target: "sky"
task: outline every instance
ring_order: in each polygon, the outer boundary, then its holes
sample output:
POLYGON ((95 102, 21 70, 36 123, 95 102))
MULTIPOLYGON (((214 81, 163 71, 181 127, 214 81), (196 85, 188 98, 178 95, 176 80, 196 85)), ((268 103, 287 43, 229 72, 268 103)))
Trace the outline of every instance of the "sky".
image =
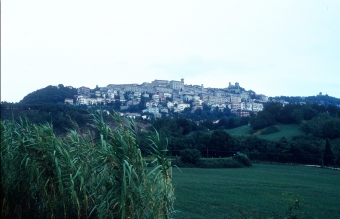
POLYGON ((185 84, 216 88, 225 88, 231 83, 239 82, 241 87, 269 96, 312 96, 321 93, 340 98, 340 0, 312 0, 256 0, 218 1, 182 0, 163 1, 63 0, 1 0, 1 101, 18 102, 29 93, 47 86, 60 84, 76 87, 86 86, 91 88, 107 86, 109 84, 125 84, 149 82, 156 80, 178 80, 184 78, 185 84))

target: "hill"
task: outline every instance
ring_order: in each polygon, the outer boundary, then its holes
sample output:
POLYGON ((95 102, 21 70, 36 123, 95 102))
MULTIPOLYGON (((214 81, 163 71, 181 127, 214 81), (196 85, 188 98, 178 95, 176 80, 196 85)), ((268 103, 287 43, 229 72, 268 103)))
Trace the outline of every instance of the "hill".
POLYGON ((303 97, 299 96, 282 96, 270 97, 269 100, 274 102, 278 100, 282 100, 287 102, 290 103, 314 103, 322 105, 335 105, 339 106, 340 104, 340 99, 338 98, 326 95, 322 95, 322 93, 318 94, 320 95, 303 97))
POLYGON ((77 89, 73 88, 65 87, 61 84, 57 86, 54 86, 50 85, 44 88, 35 91, 25 96, 19 103, 24 104, 49 104, 64 103, 65 98, 72 98, 72 100, 77 93, 77 89))

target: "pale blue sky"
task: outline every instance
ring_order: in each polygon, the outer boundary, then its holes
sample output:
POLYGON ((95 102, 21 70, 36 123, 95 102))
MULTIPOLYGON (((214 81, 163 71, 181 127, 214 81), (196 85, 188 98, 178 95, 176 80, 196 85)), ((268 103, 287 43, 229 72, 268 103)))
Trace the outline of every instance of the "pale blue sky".
POLYGON ((77 87, 86 86, 93 88, 97 85, 104 86, 113 83, 135 83, 150 82, 156 79, 177 80, 184 78, 186 83, 222 88, 227 87, 230 82, 238 82, 247 90, 251 89, 260 94, 271 96, 283 95, 290 96, 304 96, 315 95, 320 92, 340 98, 340 1, 309 0, 261 1, 124 1, 89 1, 67 0, 50 1, 2 0, 1 25, 1 101, 19 102, 26 94, 49 85, 65 84, 77 87))

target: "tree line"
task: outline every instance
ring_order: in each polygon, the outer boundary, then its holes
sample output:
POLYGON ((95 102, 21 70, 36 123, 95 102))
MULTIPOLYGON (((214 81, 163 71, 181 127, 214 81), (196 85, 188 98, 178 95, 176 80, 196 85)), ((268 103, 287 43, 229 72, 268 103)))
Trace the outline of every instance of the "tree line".
POLYGON ((340 108, 336 106, 332 105, 327 106, 315 104, 291 104, 283 105, 279 103, 271 103, 265 107, 263 111, 259 112, 256 116, 252 116, 250 120, 250 124, 254 131, 260 130, 274 125, 279 123, 286 124, 295 124, 299 125, 300 129, 306 133, 316 137, 323 138, 328 138, 333 139, 340 138, 340 108))
MULTIPOLYGON (((200 123, 185 118, 161 119, 155 120, 152 125, 162 136, 168 140, 169 148, 169 154, 173 156, 181 156, 181 152, 193 153, 193 151, 198 151, 201 157, 215 158, 232 156, 238 152, 248 155, 250 159, 262 160, 274 162, 283 162, 326 165, 336 165, 340 166, 340 108, 331 105, 323 106, 315 104, 288 104, 284 106, 278 103, 271 103, 265 107, 263 111, 249 118, 235 117, 224 117, 214 124, 210 121, 204 121, 200 123), (241 136, 232 136, 223 129, 234 128, 236 123, 241 126, 249 123, 252 129, 250 134, 261 129, 263 134, 268 134, 279 131, 275 127, 276 124, 297 124, 304 134, 290 139, 283 137, 277 141, 265 140, 253 135, 241 136)), ((144 142, 140 143, 142 151, 144 147, 144 142)), ((146 131, 141 135, 147 135, 146 131)))
MULTIPOLYGON (((180 113, 174 113, 168 117, 164 116, 159 119, 154 118, 150 121, 153 128, 138 132, 140 139, 140 146, 143 153, 148 153, 144 146, 147 134, 155 128, 164 138, 168 139, 170 154, 180 156, 180 151, 187 149, 195 149, 199 151, 202 157, 221 157, 230 156, 239 151, 248 155, 253 159, 260 159, 283 162, 321 163, 325 153, 326 140, 329 139, 333 163, 337 163, 339 148, 340 128, 340 108, 333 105, 320 105, 315 103, 293 104, 269 103, 257 115, 253 114, 249 117, 238 117, 232 114, 228 108, 222 111, 217 108, 213 109, 204 103, 203 109, 198 109, 193 113, 189 108, 180 113), (234 128, 249 124, 253 132, 261 131, 264 135, 279 131, 276 124, 296 124, 305 134, 288 140, 284 138, 279 141, 269 141, 252 136, 232 136, 222 130, 234 128)), ((75 89, 66 88, 62 85, 50 86, 27 95, 20 103, 1 102, 1 119, 18 119, 24 117, 36 124, 44 124, 49 123, 53 125, 53 130, 59 134, 67 133, 75 124, 85 130, 89 128, 88 124, 92 124, 90 113, 104 109, 111 111, 118 106, 97 106, 89 108, 85 106, 74 106, 61 103, 63 99, 75 93, 75 89), (38 102, 44 98, 48 99, 52 94, 60 103, 38 102)), ((147 102, 150 98, 143 98, 142 103, 147 102)), ((143 107, 137 104, 137 108, 143 107)), ((144 121, 137 121, 144 124, 144 121)))

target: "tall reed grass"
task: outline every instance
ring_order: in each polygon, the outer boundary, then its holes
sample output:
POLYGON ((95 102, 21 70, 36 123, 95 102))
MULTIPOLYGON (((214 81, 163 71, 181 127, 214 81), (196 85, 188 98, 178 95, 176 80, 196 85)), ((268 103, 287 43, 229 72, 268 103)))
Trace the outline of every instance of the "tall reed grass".
POLYGON ((155 158, 152 167, 148 167, 142 157, 139 147, 134 124, 132 120, 122 120, 117 114, 111 117, 117 126, 110 128, 104 121, 102 115, 98 113, 93 115, 93 121, 95 125, 95 134, 90 132, 82 133, 78 130, 69 130, 68 137, 58 137, 53 132, 53 128, 50 124, 42 125, 33 124, 23 118, 19 122, 11 121, 1 121, 1 218, 8 218, 160 218, 169 218, 173 209, 174 193, 171 177, 171 163, 166 157, 166 147, 157 133, 150 137, 150 148, 155 158))

